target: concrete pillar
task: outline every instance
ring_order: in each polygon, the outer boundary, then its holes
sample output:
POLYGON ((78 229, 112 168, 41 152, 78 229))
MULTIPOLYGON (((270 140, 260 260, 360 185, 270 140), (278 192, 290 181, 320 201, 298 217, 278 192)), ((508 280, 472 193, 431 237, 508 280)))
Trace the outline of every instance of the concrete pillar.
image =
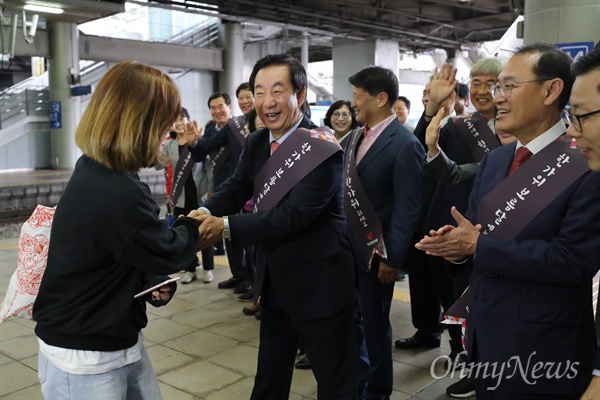
POLYGON ((302 33, 302 37, 301 58, 301 62, 304 67, 306 71, 308 71, 309 57, 309 35, 307 31, 303 31, 302 33))
POLYGON ((80 152, 77 147, 74 140, 75 132, 81 113, 81 101, 79 97, 71 97, 71 84, 78 83, 79 75, 79 52, 78 47, 79 31, 75 23, 54 21, 49 23, 49 44, 51 57, 49 59, 49 93, 50 101, 60 102, 62 127, 51 127, 51 166, 55 169, 68 169, 73 168, 80 152))
POLYGON ((600 38, 600 1, 594 0, 525 0, 524 15, 524 45, 542 41, 554 44, 585 42, 597 42, 600 38))
POLYGON ((224 46, 223 61, 224 71, 220 73, 219 82, 219 90, 228 94, 231 96, 233 108, 233 115, 241 115, 241 111, 239 108, 235 94, 236 87, 246 81, 249 77, 244 77, 244 54, 242 28, 240 23, 228 21, 223 21, 220 32, 221 32, 224 46))
POLYGON ((399 67, 399 50, 397 41, 377 39, 373 41, 361 41, 346 39, 334 38, 333 43, 332 56, 334 69, 333 80, 333 96, 334 100, 352 100, 351 89, 348 79, 350 76, 367 66, 374 65, 385 67, 393 71, 398 75, 399 67))

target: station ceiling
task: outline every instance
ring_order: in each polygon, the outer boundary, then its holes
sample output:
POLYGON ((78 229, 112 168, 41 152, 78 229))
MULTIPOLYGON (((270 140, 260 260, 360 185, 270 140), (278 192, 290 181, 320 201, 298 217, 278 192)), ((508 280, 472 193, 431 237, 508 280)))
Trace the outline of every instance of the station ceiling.
MULTIPOLYGON (((475 51, 479 42, 499 40, 519 15, 523 13, 524 0, 200 0, 131 0, 132 3, 207 15, 242 23, 245 43, 273 40, 286 40, 291 53, 299 53, 303 31, 309 34, 310 61, 318 61, 331 58, 332 39, 337 37, 361 40, 388 39, 397 41, 401 51, 418 53, 439 48, 446 49, 450 55, 456 50, 475 51)), ((41 17, 48 20, 57 19, 80 23, 110 15, 123 11, 125 0, 0 0, 3 11, 19 11, 28 2, 63 8, 63 14, 55 16, 45 14, 41 17)))
MULTIPOLYGON (((314 53, 314 45, 319 45, 317 37, 342 37, 366 40, 377 38, 397 40, 401 50, 419 52, 442 48, 452 51, 457 49, 472 50, 481 42, 500 39, 517 17, 523 13, 523 0, 270 0, 150 0, 150 4, 177 9, 186 9, 243 22, 249 26, 257 22, 268 22, 284 28, 279 34, 287 35, 286 40, 296 40, 304 28, 311 35, 311 53, 314 53)), ((251 37, 245 37, 245 41, 252 41, 251 37)), ((257 40, 264 39, 258 35, 257 40)))

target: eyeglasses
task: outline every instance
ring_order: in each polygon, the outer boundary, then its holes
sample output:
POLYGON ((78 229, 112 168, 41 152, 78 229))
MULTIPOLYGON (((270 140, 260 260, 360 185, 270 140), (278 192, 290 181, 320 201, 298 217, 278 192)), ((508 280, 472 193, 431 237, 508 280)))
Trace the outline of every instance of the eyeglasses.
POLYGON ((527 83, 538 82, 544 82, 550 79, 543 78, 542 79, 538 79, 527 81, 518 82, 501 84, 502 85, 490 85, 490 91, 492 96, 494 99, 499 92, 505 99, 509 98, 511 94, 513 89, 518 88, 527 83))
POLYGON ((340 118, 346 119, 350 118, 351 114, 350 112, 334 112, 332 115, 333 118, 336 119, 340 118))
POLYGON ((576 131, 581 132, 582 132, 581 121, 581 120, 596 114, 600 114, 600 109, 598 110, 579 115, 577 115, 573 114, 570 110, 566 113, 569 121, 576 131))

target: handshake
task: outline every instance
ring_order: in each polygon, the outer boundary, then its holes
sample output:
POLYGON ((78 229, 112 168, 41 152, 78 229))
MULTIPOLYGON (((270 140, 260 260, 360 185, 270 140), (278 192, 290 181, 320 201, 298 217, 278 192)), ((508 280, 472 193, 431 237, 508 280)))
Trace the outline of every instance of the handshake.
POLYGON ((200 224, 199 229, 199 233, 200 235, 196 244, 196 250, 198 251, 202 250, 218 241, 222 239, 224 228, 224 220, 225 219, 208 215, 204 210, 200 209, 191 211, 187 216, 194 219, 200 224))

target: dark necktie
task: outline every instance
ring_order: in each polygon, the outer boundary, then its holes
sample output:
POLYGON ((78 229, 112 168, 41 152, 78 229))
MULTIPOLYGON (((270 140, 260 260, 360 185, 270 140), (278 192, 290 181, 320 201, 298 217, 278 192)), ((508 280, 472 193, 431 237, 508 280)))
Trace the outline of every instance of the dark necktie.
POLYGON ((516 152, 511 166, 509 171, 509 175, 510 175, 515 171, 533 155, 530 150, 525 147, 520 147, 516 152))
POLYGON ((277 148, 278 148, 280 144, 278 142, 274 141, 273 140, 270 144, 271 152, 271 154, 273 154, 277 148))

